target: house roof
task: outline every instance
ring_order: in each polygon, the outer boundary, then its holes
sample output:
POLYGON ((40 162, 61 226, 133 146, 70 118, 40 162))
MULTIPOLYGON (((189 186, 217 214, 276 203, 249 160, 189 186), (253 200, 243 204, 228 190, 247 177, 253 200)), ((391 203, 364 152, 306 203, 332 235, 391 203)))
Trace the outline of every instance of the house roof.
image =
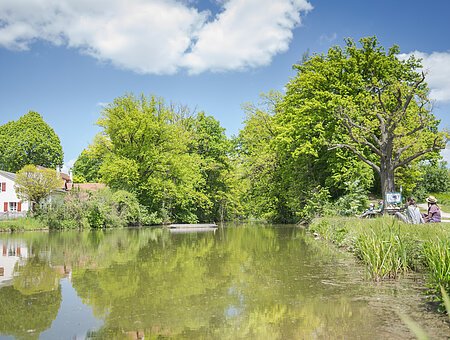
POLYGON ((74 189, 78 189, 84 191, 97 191, 106 187, 107 186, 103 183, 75 183, 73 186, 74 189))
POLYGON ((9 172, 0 170, 0 175, 1 175, 13 181, 15 181, 16 177, 16 174, 9 172))
POLYGON ((60 175, 63 180, 67 181, 71 181, 70 175, 61 172, 60 175))

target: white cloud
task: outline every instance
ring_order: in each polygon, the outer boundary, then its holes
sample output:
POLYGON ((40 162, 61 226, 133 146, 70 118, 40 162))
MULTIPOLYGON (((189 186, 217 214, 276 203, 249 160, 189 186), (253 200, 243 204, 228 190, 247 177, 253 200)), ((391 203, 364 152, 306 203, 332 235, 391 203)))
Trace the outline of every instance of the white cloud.
POLYGON ((300 13, 310 11, 313 7, 305 0, 231 0, 220 2, 223 10, 213 18, 208 11, 200 11, 194 7, 195 1, 177 0, 1 0, 0 5, 0 46, 17 50, 27 50, 35 40, 42 40, 76 49, 101 61, 107 61, 117 66, 141 73, 170 74, 184 68, 193 73, 211 70, 234 70, 267 65, 276 54, 286 51, 292 38, 292 30, 301 23, 300 13))
POLYGON ((426 73, 426 80, 431 90, 430 95, 431 98, 437 101, 444 102, 450 101, 450 52, 434 52, 430 54, 418 51, 416 51, 406 54, 402 54, 398 57, 402 59, 406 59, 413 54, 417 58, 422 59, 423 68, 426 73))
POLYGON ((207 69, 218 71, 233 69, 243 69, 249 67, 255 67, 269 64, 273 56, 287 50, 292 37, 292 30, 301 23, 300 11, 308 11, 312 9, 311 5, 306 1, 258 0, 230 0, 224 4, 224 11, 217 16, 214 21, 206 23, 198 32, 197 41, 192 47, 192 51, 184 56, 183 63, 192 73, 202 72, 207 69))

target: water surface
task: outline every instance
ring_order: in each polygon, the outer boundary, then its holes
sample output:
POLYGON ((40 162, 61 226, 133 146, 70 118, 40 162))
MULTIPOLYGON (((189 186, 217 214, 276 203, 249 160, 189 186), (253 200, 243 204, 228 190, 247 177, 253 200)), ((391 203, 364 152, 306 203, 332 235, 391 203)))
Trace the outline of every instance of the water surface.
POLYGON ((100 231, 0 234, 0 338, 81 339, 85 338, 132 339, 148 338, 231 339, 313 339, 346 338, 373 339, 377 338, 404 339, 413 336, 398 318, 398 311, 417 320, 432 338, 446 338, 450 333, 444 318, 431 311, 423 296, 423 283, 420 277, 406 278, 399 282, 376 284, 366 280, 364 271, 351 256, 340 253, 306 235, 303 230, 287 226, 277 227, 231 226, 214 232, 174 234, 164 229, 133 229, 100 231))

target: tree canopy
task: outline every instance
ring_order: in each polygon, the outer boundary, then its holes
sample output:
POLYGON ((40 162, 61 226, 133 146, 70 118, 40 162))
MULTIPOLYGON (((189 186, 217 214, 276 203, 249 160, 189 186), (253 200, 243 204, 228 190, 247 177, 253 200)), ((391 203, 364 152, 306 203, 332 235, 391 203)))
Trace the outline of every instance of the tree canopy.
MULTIPOLYGON (((297 165, 302 165, 304 172, 315 179, 316 184, 327 186, 332 192, 343 188, 346 182, 359 178, 363 186, 368 189, 373 180, 372 170, 381 180, 381 190, 383 194, 395 190, 394 173, 398 174, 425 157, 435 157, 439 150, 445 147, 445 135, 438 131, 438 120, 433 115, 424 74, 420 72, 420 62, 413 57, 403 61, 398 58, 399 48, 395 45, 386 52, 374 36, 360 39, 360 48, 353 40, 348 39, 344 48, 336 46, 332 48, 324 55, 314 55, 299 65, 294 66, 298 73, 287 85, 287 91, 277 117, 280 128, 277 140, 280 152, 287 154, 297 165)), ((417 176, 408 178, 411 182, 417 180, 417 176)))
POLYGON ((75 177, 82 181, 104 181, 114 190, 126 190, 135 194, 141 204, 164 221, 181 221, 185 222, 221 220, 239 216, 262 218, 278 222, 294 222, 333 210, 353 214, 366 204, 368 192, 385 194, 403 188, 405 193, 410 194, 427 171, 421 164, 439 161, 439 151, 446 145, 447 135, 439 130, 439 120, 434 116, 425 75, 421 70, 420 60, 413 57, 403 60, 399 56, 400 49, 395 45, 386 51, 375 37, 366 37, 357 43, 348 38, 344 47, 334 46, 325 53, 305 57, 293 68, 297 73, 286 85, 286 93, 270 92, 262 96, 262 103, 244 105, 247 116, 244 127, 236 138, 228 139, 218 121, 202 112, 193 115, 184 107, 167 106, 160 98, 128 95, 118 98, 104 110, 98 124, 104 130, 79 157, 74 168, 75 177))
POLYGON ((50 195, 52 191, 58 188, 62 188, 62 180, 55 170, 44 168, 38 168, 33 165, 27 165, 16 174, 16 183, 15 187, 18 197, 29 202, 30 200, 32 211, 35 205, 40 204, 44 199, 50 195))
POLYGON ((202 112, 196 115, 190 114, 185 108, 165 105, 162 99, 142 96, 138 98, 130 94, 118 98, 104 110, 98 124, 104 130, 87 149, 83 151, 75 164, 74 171, 76 178, 85 181, 103 181, 114 190, 122 189, 134 193, 150 213, 156 213, 165 221, 182 221, 187 222, 220 220, 235 211, 236 205, 230 193, 236 187, 229 156, 231 145, 218 121, 202 112))
POLYGON ((19 119, 0 126, 0 169, 12 172, 16 172, 26 165, 32 164, 54 169, 58 166, 62 166, 63 162, 63 153, 61 144, 59 138, 55 132, 43 119, 37 112, 30 111, 19 119))

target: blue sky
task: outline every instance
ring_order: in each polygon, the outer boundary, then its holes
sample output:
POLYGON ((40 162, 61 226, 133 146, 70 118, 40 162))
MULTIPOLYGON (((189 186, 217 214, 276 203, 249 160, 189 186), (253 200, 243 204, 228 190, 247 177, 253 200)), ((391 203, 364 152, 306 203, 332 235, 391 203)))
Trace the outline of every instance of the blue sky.
MULTIPOLYGON (((423 58, 432 97, 435 101, 435 113, 442 121, 441 128, 450 128, 450 20, 450 1, 384 0, 375 1, 355 0, 342 1, 310 0, 102 0, 0 0, 0 125, 17 118, 31 110, 39 112, 60 137, 64 150, 66 163, 72 162, 100 130, 95 124, 100 115, 103 105, 112 102, 114 98, 129 93, 161 96, 168 102, 183 104, 216 117, 226 129, 228 135, 237 134, 244 119, 243 102, 258 102, 259 94, 274 89, 280 91, 294 74, 292 67, 308 49, 310 53, 325 53, 330 46, 343 43, 345 37, 358 38, 375 34, 384 46, 399 45, 403 54, 414 53, 423 58)), ((443 153, 447 160, 450 154, 446 149, 443 153)))

